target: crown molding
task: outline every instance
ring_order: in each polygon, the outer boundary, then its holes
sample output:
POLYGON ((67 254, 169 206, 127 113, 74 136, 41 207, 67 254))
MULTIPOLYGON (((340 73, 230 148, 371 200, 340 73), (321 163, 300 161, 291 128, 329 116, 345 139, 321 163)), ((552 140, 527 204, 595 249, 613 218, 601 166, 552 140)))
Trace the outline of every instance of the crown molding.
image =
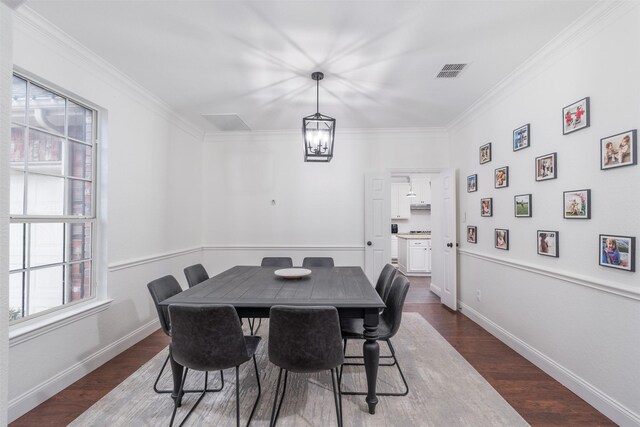
POLYGON ((40 15, 32 9, 25 5, 14 12, 14 31, 24 30, 26 35, 30 37, 37 35, 57 47, 72 53, 72 57, 66 56, 72 62, 90 68, 93 75, 102 76, 101 80, 132 100, 143 106, 152 112, 161 116, 179 128, 197 139, 202 140, 205 133, 204 127, 197 125, 174 110, 166 103, 107 61, 95 53, 71 36, 40 15))
POLYGON ((600 0, 553 39, 546 44, 495 86, 476 101, 458 117, 449 123, 446 127, 451 134, 465 125, 469 118, 490 106, 494 105, 510 94, 525 82, 531 80, 565 53, 574 50, 579 46, 588 42, 591 38, 611 25, 613 21, 627 14, 634 8, 638 7, 639 3, 635 1, 614 1, 600 0))

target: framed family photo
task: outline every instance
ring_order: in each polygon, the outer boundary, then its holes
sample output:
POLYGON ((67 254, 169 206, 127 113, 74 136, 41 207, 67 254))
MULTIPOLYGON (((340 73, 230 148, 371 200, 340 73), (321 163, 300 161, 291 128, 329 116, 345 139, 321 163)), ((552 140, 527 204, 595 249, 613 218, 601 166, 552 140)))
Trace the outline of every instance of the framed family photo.
POLYGON ((622 270, 635 272, 635 237, 610 235, 605 235, 601 234, 599 237, 599 265, 614 268, 622 270))
POLYGON ((495 248, 504 250, 508 250, 509 248, 509 230, 505 229, 495 229, 495 248))
POLYGON ((563 108, 563 135, 567 134, 586 128, 590 126, 590 110, 589 97, 586 97, 563 108))
POLYGON ((517 129, 513 130, 513 151, 517 151, 526 148, 530 146, 530 124, 526 124, 517 129))
POLYGON ((601 139, 600 143, 601 163, 600 169, 602 170, 637 164, 637 156, 636 152, 637 142, 637 130, 633 129, 619 134, 606 137, 601 139))
POLYGON ((481 201, 481 216, 484 217, 491 217, 492 215, 492 198, 482 198, 481 201))
POLYGON ((514 205, 515 217, 531 217, 532 215, 531 199, 532 195, 530 194, 523 194, 514 196, 514 205))
POLYGON ((537 253, 540 255, 552 257, 559 257, 559 250, 558 231, 538 230, 537 233, 537 253))
POLYGON ((590 219, 591 215, 590 202, 591 204, 590 189, 585 189, 583 190, 563 191, 563 217, 566 219, 590 219))
POLYGON ((472 243, 477 243, 477 227, 475 226, 467 226, 467 242, 472 243))
POLYGON ((481 146, 479 150, 479 163, 482 164, 487 163, 491 161, 491 143, 487 143, 487 144, 481 146))
POLYGON ((503 188, 508 187, 508 166, 507 166, 495 169, 494 182, 494 187, 497 188, 503 188))
POLYGON ((467 177, 467 191, 468 193, 477 191, 477 174, 474 174, 467 177))
POLYGON ((557 176, 557 153, 551 153, 535 158, 535 167, 536 181, 542 181, 551 179, 555 179, 557 176))

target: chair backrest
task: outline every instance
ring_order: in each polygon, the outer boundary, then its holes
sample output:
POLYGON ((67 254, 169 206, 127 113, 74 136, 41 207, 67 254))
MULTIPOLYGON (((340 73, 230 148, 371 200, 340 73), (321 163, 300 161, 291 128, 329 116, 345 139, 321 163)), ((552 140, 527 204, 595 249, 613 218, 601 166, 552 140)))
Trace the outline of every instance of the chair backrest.
POLYGON ((186 277, 188 284, 190 288, 210 278, 206 270, 202 264, 195 264, 184 269, 184 273, 186 277))
POLYGON ((389 293, 385 302, 386 307, 381 316, 381 321, 387 324, 389 328, 389 336, 381 337, 386 339, 394 336, 399 329, 401 322, 403 307, 410 284, 408 279, 402 275, 397 275, 391 284, 389 293))
POLYGON ((377 281, 375 289, 383 301, 385 301, 387 297, 390 290, 390 287, 396 275, 397 270, 394 266, 390 264, 386 264, 382 270, 377 281))
POLYGON ((160 306, 158 303, 183 291, 177 280, 172 275, 168 275, 152 281, 147 284, 148 289, 150 293, 159 317, 160 324, 162 329, 167 335, 171 335, 171 325, 167 306, 160 306))
POLYGON ((240 321, 235 308, 231 305, 191 304, 170 304, 169 309, 172 329, 171 346, 171 355, 176 362, 190 369, 202 371, 212 371, 234 367, 243 363, 250 358, 246 345, 240 321))
POLYGON ((329 257, 307 257, 303 259, 302 267, 334 267, 334 262, 333 258, 329 257))
POLYGON ((281 267, 285 268, 289 267, 293 267, 292 258, 288 257, 264 257, 261 262, 261 266, 266 267, 281 267))
POLYGON ((270 361, 280 367, 295 372, 315 372, 335 368, 343 363, 343 351, 340 324, 337 309, 331 306, 281 306, 272 306, 270 311, 268 352, 270 361))

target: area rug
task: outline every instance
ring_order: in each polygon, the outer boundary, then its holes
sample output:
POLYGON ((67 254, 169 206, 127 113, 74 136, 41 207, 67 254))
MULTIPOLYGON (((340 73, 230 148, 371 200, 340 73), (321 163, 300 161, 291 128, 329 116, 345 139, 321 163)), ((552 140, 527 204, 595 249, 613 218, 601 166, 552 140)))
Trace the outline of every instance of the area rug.
MULTIPOLYGON (((368 413, 364 396, 343 396, 344 426, 524 426, 528 425, 519 415, 427 321, 416 313, 404 313, 400 330, 392 342, 410 387, 410 393, 404 397, 381 396, 374 415, 368 413)), ((167 354, 166 348, 76 419, 70 426, 168 426, 173 406, 170 394, 155 394, 152 385, 167 354)), ((316 374, 290 374, 286 395, 278 421, 278 426, 337 426, 330 373, 324 372, 316 374)), ((235 426, 235 371, 225 370, 225 385, 222 392, 207 394, 187 421, 185 426, 235 426)), ((268 322, 263 321, 259 333, 263 339, 258 349, 257 360, 262 388, 262 395, 251 425, 268 427, 278 373, 278 368, 269 363, 267 354, 268 322)), ((240 374, 241 424, 245 425, 257 392, 253 363, 243 365, 240 374)), ((403 385, 395 367, 379 367, 378 391, 399 391, 403 385)), ((367 388, 363 367, 349 366, 344 369, 343 390, 363 390, 367 388)), ((197 398, 198 394, 186 394, 176 416, 176 425, 182 420, 197 398)), ((189 372, 188 387, 200 387, 204 378, 196 372, 189 372)), ((348 354, 362 354, 362 341, 349 342, 348 354)), ((171 388, 170 369, 166 369, 160 384, 161 388, 171 388)), ((217 387, 220 380, 218 372, 209 377, 209 387, 217 387)), ((381 341, 381 354, 388 354, 388 347, 381 341)))

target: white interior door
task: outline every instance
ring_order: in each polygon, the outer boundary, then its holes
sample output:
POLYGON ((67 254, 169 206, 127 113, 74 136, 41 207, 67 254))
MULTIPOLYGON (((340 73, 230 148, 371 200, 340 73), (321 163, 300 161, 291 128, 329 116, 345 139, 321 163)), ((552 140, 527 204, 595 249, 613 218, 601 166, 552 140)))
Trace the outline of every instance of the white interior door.
POLYGON ((457 234, 456 201, 456 170, 451 169, 441 172, 437 178, 432 181, 432 219, 434 226, 432 232, 432 290, 440 296, 442 303, 453 310, 457 310, 457 234))
POLYGON ((365 273, 372 284, 375 284, 382 269, 391 260, 390 247, 390 226, 391 222, 390 203, 390 178, 389 174, 383 173, 365 174, 365 216, 364 220, 365 226, 364 234, 365 242, 365 273))

